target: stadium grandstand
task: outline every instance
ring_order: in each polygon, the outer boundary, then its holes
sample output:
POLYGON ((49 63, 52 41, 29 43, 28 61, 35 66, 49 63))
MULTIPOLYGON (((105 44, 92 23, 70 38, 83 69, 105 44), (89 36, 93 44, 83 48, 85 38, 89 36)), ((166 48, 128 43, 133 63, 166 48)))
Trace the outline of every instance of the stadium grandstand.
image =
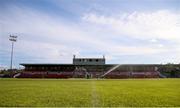
POLYGON ((156 78, 160 77, 160 73, 158 71, 158 67, 161 65, 151 64, 121 64, 123 65, 115 64, 106 64, 106 61, 104 55, 103 58, 76 58, 75 55, 74 55, 72 64, 29 64, 25 63, 19 64, 25 67, 25 69, 20 73, 15 75, 14 77, 17 78, 156 78))

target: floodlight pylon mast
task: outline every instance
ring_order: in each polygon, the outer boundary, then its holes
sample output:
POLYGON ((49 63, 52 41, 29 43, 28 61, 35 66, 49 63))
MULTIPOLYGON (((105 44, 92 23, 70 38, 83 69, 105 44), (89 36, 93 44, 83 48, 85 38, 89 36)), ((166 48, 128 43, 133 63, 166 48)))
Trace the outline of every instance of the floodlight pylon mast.
POLYGON ((11 55, 11 59, 10 68, 12 71, 12 65, 13 55, 13 51, 14 43, 12 42, 11 55))
POLYGON ((11 50, 11 56, 10 69, 12 71, 13 58, 14 45, 14 42, 18 41, 17 40, 17 36, 13 36, 11 34, 9 39, 12 43, 11 50))

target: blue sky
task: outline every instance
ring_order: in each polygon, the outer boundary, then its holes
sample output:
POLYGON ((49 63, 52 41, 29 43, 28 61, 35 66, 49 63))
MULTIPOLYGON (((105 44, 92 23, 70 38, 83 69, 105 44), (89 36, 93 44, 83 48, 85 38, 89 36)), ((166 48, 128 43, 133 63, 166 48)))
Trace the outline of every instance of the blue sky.
POLYGON ((0 0, 0 67, 4 67, 8 68, 10 63, 10 58, 11 44, 8 39, 10 34, 13 35, 18 35, 18 40, 15 44, 14 59, 13 65, 18 68, 20 63, 72 63, 73 54, 75 54, 79 57, 101 57, 105 55, 108 63, 132 64, 137 63, 145 64, 154 63, 180 63, 180 1, 178 0, 0 0))

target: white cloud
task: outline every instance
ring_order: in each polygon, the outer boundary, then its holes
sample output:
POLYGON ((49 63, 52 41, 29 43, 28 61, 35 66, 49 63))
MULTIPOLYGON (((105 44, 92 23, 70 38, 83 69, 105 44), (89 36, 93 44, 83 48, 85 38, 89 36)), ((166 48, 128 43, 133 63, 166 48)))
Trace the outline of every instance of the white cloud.
POLYGON ((129 13, 125 13, 115 16, 109 16, 99 15, 92 13, 87 13, 81 18, 85 21, 92 23, 92 24, 103 25, 107 28, 109 28, 122 35, 126 35, 137 38, 144 39, 160 38, 161 39, 180 39, 180 26, 178 25, 180 22, 180 13, 174 13, 170 11, 164 10, 159 10, 161 11, 149 12, 135 12, 128 14, 129 13))
POLYGON ((151 39, 150 42, 155 43, 159 41, 156 39, 151 39))
POLYGON ((126 13, 116 14, 116 16, 111 16, 103 15, 95 13, 86 13, 82 16, 82 20, 86 23, 91 25, 95 25, 98 29, 98 27, 103 28, 104 32, 109 31, 113 34, 117 34, 115 35, 110 35, 113 37, 119 39, 123 36, 127 36, 128 39, 135 39, 144 40, 144 43, 141 44, 141 46, 132 46, 130 42, 128 47, 115 45, 114 44, 113 48, 110 48, 114 54, 121 55, 119 54, 130 55, 147 55, 155 56, 159 58, 162 58, 161 61, 166 61, 177 62, 180 58, 176 55, 180 54, 179 50, 180 42, 180 24, 180 13, 178 12, 174 12, 166 10, 158 10, 160 11, 148 12, 140 12, 126 13), (175 59, 171 57, 175 57, 177 59, 175 59))

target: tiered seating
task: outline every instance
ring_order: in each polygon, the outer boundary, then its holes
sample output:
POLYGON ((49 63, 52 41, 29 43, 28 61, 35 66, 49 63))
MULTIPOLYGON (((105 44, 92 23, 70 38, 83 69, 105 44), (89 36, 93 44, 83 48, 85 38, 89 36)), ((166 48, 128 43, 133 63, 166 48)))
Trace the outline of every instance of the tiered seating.
POLYGON ((23 72, 18 76, 16 77, 19 78, 43 78, 43 76, 47 73, 41 72, 43 73, 37 72, 23 72))
POLYGON ((84 78, 86 74, 85 72, 80 71, 77 71, 73 72, 73 77, 78 78, 84 78))
POLYGON ((101 72, 89 72, 92 76, 93 78, 97 78, 101 76, 103 73, 101 72))
POLYGON ((45 77, 46 78, 72 78, 73 74, 72 72, 50 72, 46 74, 45 77))
MULTIPOLYGON (((19 75, 15 77, 20 78, 74 78, 72 77, 77 78, 85 78, 86 74, 90 75, 91 76, 93 77, 91 78, 97 78, 101 76, 102 74, 103 76, 103 72, 85 72, 81 71, 73 72, 74 71, 70 72, 64 72, 66 71, 60 72, 40 72, 42 71, 36 72, 38 71, 34 72, 26 71, 27 72, 23 72, 19 75)), ((109 73, 104 76, 104 78, 117 78, 115 79, 122 78, 157 78, 159 77, 159 73, 155 71, 147 72, 123 72, 117 71, 113 71, 109 73)))
POLYGON ((134 78, 145 78, 146 76, 145 72, 132 72, 131 77, 134 78))
POLYGON ((21 75, 20 75, 16 78, 72 78, 73 77, 73 73, 71 72, 22 72, 21 75))
POLYGON ((158 78, 159 76, 158 72, 154 71, 150 72, 121 72, 115 71, 117 72, 112 71, 114 72, 111 72, 106 75, 105 74, 105 78, 158 78))
POLYGON ((117 72, 111 72, 106 75, 105 74, 105 78, 129 78, 130 76, 130 72, 121 72, 115 71, 117 72))

